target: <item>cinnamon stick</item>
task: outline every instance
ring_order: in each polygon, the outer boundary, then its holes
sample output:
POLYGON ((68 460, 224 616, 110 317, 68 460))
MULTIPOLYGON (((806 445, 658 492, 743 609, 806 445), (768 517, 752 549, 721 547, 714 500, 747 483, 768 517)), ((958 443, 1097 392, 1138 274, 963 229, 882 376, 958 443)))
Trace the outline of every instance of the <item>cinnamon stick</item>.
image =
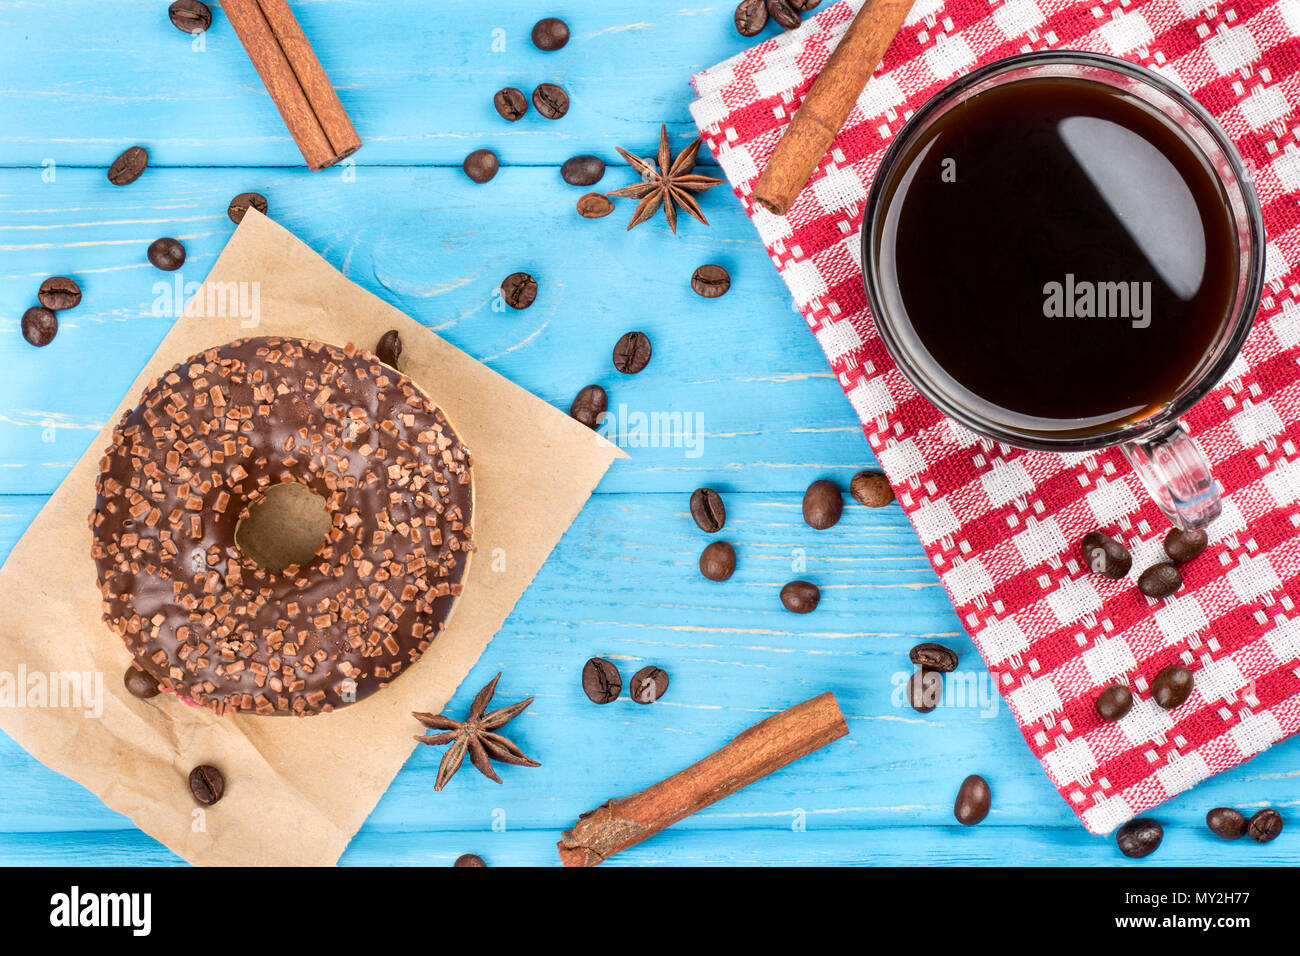
POLYGON ((223 0, 222 7, 245 48, 310 169, 317 170, 330 166, 355 152, 361 145, 361 141, 333 87, 288 5, 287 0, 223 0))
POLYGON ((832 145, 856 101, 912 8, 914 0, 866 0, 850 25, 794 116, 754 189, 754 199, 773 214, 784 215, 832 145))
POLYGON ((723 748, 675 775, 631 796, 614 799, 583 815, 573 828, 564 833, 557 847, 564 866, 594 866, 784 766, 848 734, 847 725, 833 694, 829 691, 768 718, 742 732, 723 748))

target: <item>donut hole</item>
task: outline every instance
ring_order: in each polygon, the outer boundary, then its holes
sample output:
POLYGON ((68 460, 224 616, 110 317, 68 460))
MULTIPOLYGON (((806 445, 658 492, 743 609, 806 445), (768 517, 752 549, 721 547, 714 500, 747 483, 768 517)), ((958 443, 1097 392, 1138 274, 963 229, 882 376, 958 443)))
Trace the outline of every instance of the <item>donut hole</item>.
POLYGON ((277 575, 290 566, 302 567, 312 561, 324 544, 331 525, 331 518, 325 499, 298 482, 286 482, 266 488, 264 499, 251 506, 248 515, 239 522, 235 532, 235 544, 256 566, 277 575))

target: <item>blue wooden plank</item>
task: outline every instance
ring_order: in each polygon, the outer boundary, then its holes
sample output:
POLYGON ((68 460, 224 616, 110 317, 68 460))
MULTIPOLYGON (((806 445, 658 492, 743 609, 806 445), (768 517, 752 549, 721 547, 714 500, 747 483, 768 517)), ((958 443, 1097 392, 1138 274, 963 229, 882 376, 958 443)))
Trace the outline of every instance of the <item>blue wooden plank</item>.
MULTIPOLYGON (((363 139, 356 161, 363 164, 458 164, 471 149, 488 145, 512 163, 554 163, 558 157, 594 151, 616 160, 614 146, 651 148, 664 121, 678 138, 695 136, 687 111, 690 75, 740 51, 753 42, 737 36, 731 21, 734 2, 685 7, 630 0, 548 3, 544 13, 567 17, 574 35, 567 47, 551 54, 535 50, 528 37, 540 7, 520 1, 453 6, 420 0, 295 2, 295 11, 363 139), (504 85, 530 90, 546 81, 563 84, 573 100, 570 112, 559 121, 546 121, 533 110, 513 125, 498 117, 491 96, 504 85)), ((160 165, 302 165, 302 159, 220 9, 199 50, 171 25, 158 0, 60 0, 56 3, 11 2, 0 2, 0 74, 5 104, 0 116, 0 165, 105 164, 124 146, 144 142, 160 165)))
MULTIPOLYGON (((109 185, 100 170, 63 170, 48 184, 33 170, 0 170, 0 361, 7 370, 0 387, 0 493, 49 493, 90 442, 174 320, 169 289, 202 280, 234 228, 224 212, 232 195, 253 188, 268 195, 272 214, 349 276, 544 399, 566 410, 576 391, 593 380, 606 386, 633 460, 618 463, 601 487, 607 490, 687 490, 708 481, 739 490, 799 490, 828 470, 856 469, 873 461, 859 424, 736 201, 722 187, 702 197, 713 227, 685 221, 674 239, 661 219, 626 232, 630 200, 604 220, 581 220, 573 207, 582 190, 563 184, 554 168, 507 168, 485 186, 474 185, 457 169, 364 169, 348 182, 340 174, 282 170, 160 170, 123 189, 109 185), (84 287, 84 302, 61 316, 60 333, 49 347, 34 350, 17 335, 20 318, 48 274, 72 274, 84 287), (616 373, 609 358, 617 337, 633 327, 649 332, 656 350, 649 368, 634 377, 616 373), (535 273, 542 285, 537 302, 525 312, 510 311, 495 297, 499 281, 520 268, 535 273), (703 300, 688 288, 693 269, 710 260, 732 271, 733 291, 718 300, 703 300), (175 235, 187 245, 188 260, 177 274, 160 273, 144 257, 149 243, 160 235, 175 235), (636 416, 678 415, 672 428, 645 429, 636 416)), ((233 323, 213 333, 223 341, 250 333, 233 323)), ((626 171, 610 170, 603 185, 612 188, 629 180, 626 171)))

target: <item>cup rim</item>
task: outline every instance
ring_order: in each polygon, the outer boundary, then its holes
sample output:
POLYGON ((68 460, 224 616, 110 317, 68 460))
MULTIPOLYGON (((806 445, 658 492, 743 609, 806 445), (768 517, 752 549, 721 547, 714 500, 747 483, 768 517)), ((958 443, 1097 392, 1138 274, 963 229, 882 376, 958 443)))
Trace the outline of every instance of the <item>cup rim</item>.
POLYGON ((1017 54, 988 63, 946 84, 930 98, 902 125, 885 151, 872 182, 859 235, 865 290, 874 323, 893 362, 911 386, 937 409, 979 435, 1017 448, 1062 452, 1094 450, 1165 432, 1220 383, 1239 353, 1254 324, 1263 291, 1266 241, 1261 204, 1252 179, 1234 143, 1214 117, 1187 91, 1146 67, 1106 54, 1060 49, 1017 54), (883 210, 882 185, 912 134, 940 109, 977 83, 1021 67, 1040 63, 1067 63, 1084 65, 1123 74, 1163 93, 1196 118, 1226 158, 1243 199, 1249 228, 1250 260, 1240 319, 1216 360, 1205 367, 1196 382, 1159 411, 1142 420, 1092 435, 1055 438, 1032 438, 977 417, 932 388, 912 364, 890 326, 879 290, 875 262, 877 222, 883 210))

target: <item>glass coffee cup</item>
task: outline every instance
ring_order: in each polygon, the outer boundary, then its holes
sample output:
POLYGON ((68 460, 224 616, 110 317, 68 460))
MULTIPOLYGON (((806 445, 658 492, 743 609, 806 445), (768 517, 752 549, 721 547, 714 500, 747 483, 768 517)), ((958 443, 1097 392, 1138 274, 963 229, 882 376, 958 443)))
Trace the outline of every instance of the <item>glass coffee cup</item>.
POLYGON ((1158 74, 1116 58, 1075 51, 1051 51, 1016 56, 984 66, 946 86, 907 121, 885 153, 866 208, 861 241, 867 295, 880 335, 903 376, 938 409, 979 435, 1017 447, 1071 453, 1120 446, 1153 498, 1178 528, 1202 529, 1220 513, 1219 489, 1202 451, 1178 420, 1225 376, 1251 329, 1265 279, 1262 211, 1247 170, 1228 136, 1190 95, 1158 74))

